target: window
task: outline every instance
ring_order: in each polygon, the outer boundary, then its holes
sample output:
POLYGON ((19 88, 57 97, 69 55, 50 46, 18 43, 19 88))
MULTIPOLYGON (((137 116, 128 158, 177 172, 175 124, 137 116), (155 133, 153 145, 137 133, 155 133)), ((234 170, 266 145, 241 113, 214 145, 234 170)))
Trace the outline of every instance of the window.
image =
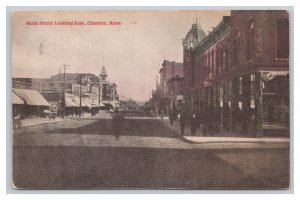
POLYGON ((238 31, 236 31, 236 33, 234 37, 232 45, 233 45, 232 48, 232 53, 233 51, 232 55, 233 65, 238 65, 239 63, 239 42, 240 32, 238 31))
POLYGON ((205 80, 204 72, 205 68, 204 62, 204 58, 202 55, 201 60, 201 69, 202 67, 201 73, 202 77, 202 81, 205 80))
POLYGON ((242 88, 243 82, 243 78, 241 77, 239 77, 239 86, 238 91, 239 89, 239 94, 242 95, 243 91, 242 92, 243 86, 242 88))
POLYGON ((288 59, 289 57, 289 20, 285 18, 283 18, 277 20, 277 58, 280 59, 288 59))
POLYGON ((219 56, 220 52, 219 54, 219 50, 217 47, 216 52, 216 67, 215 71, 216 73, 216 77, 219 73, 219 62, 220 64, 219 56))
POLYGON ((229 50, 227 45, 226 44, 225 51, 225 71, 227 72, 229 69, 229 58, 228 54, 229 50))
POLYGON ((224 59, 223 61, 224 56, 224 52, 222 48, 220 48, 219 61, 220 59, 219 66, 219 73, 223 72, 223 67, 224 59))
POLYGON ((224 49, 222 55, 222 72, 227 71, 226 66, 226 49, 224 49))
POLYGON ((254 37, 254 20, 249 20, 247 24, 246 35, 246 60, 251 60, 253 59, 253 55, 254 47, 253 49, 254 37))
POLYGON ((209 69, 208 62, 209 58, 207 54, 205 57, 205 72, 206 80, 208 80, 209 69))
POLYGON ((251 74, 250 77, 250 96, 251 94, 250 101, 250 108, 253 108, 254 110, 255 106, 255 74, 251 74))
POLYGON ((212 56, 211 66, 211 70, 213 77, 215 72, 214 71, 214 66, 215 58, 214 51, 212 51, 211 58, 212 56))
POLYGON ((208 80, 210 78, 211 68, 211 55, 209 52, 208 57, 208 80))

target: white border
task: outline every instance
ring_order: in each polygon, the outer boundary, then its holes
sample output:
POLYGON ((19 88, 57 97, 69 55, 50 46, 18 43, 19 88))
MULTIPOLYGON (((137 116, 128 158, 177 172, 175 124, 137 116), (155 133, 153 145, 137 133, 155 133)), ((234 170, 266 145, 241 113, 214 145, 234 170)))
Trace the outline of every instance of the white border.
MULTIPOLYGON (((6 27, 6 6, 71 6, 136 6, 187 6, 251 6, 294 6, 294 24, 299 24, 299 2, 290 0, 253 0, 249 1, 219 0, 187 0, 183 1, 175 0, 166 0, 162 2, 164 0, 154 0, 143 3, 139 0, 112 0, 100 3, 90 0, 81 1, 77 0, 30 0, 26 1, 23 0, 0 1, 1 8, 0 12, 1 18, 1 23, 2 27, 6 27)), ((2 173, 0 185, 1 185, 1 199, 13 199, 20 198, 24 199, 57 198, 57 197, 61 198, 80 199, 88 197, 92 199, 99 199, 99 195, 91 195, 85 196, 72 194, 67 196, 61 194, 57 195, 6 195, 6 178, 5 164, 6 158, 6 115, 3 110, 6 110, 6 98, 1 98, 1 143, 1 173, 2 173)), ((295 170, 299 168, 299 163, 297 157, 299 150, 298 146, 299 138, 297 135, 298 126, 295 126, 294 131, 294 142, 295 146, 294 151, 294 178, 294 195, 285 194, 283 195, 273 194, 269 195, 259 194, 246 195, 236 194, 226 194, 221 196, 218 194, 202 194, 200 198, 197 194, 192 194, 188 196, 189 199, 210 198, 235 199, 251 199, 255 198, 262 199, 295 199, 299 198, 299 173, 295 170)), ((0 84, 3 90, 1 91, 6 91, 6 80, 10 80, 10 77, 6 77, 6 47, 2 44, 6 44, 6 31, 3 30, 0 32, 1 36, 1 68, 1 75, 0 84)), ((139 199, 143 198, 147 199, 166 198, 165 194, 155 195, 142 195, 130 195, 126 195, 125 199, 139 199)), ((297 116, 299 97, 297 91, 294 94, 294 107, 295 119, 298 119, 297 116)), ((299 56, 296 56, 294 62, 294 77, 298 77, 299 73, 299 69, 297 68, 299 61, 299 56)), ((294 26, 294 44, 300 44, 298 40, 299 34, 299 26, 294 26)), ((171 199, 177 199, 188 198, 185 196, 173 194, 167 196, 171 199)), ((116 195, 111 196, 111 195, 104 194, 101 198, 113 197, 113 199, 119 197, 124 199, 124 196, 116 195)), ((299 86, 299 79, 294 79, 294 85, 299 86)), ((294 45, 294 52, 298 52, 299 45, 294 45)), ((181 191, 183 193, 195 193, 192 191, 181 191)), ((180 193, 180 191, 168 191, 171 193, 180 193)), ((154 192, 145 192, 148 193, 164 193, 159 191, 154 192)), ((140 193, 139 191, 133 192, 131 193, 140 193)), ((217 191, 211 191, 217 193, 217 191)), ((114 191, 109 192, 113 193, 114 191)))

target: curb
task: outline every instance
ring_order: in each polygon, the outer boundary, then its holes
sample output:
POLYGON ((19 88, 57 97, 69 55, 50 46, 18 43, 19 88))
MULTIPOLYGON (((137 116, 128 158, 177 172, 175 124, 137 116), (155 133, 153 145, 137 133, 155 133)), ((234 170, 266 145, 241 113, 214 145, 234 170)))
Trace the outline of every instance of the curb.
POLYGON ((242 143, 248 143, 265 144, 288 144, 289 146, 290 142, 291 141, 205 141, 201 142, 195 141, 188 139, 184 136, 182 136, 182 140, 189 143, 196 144, 204 144, 221 143, 237 143, 235 144, 242 143))

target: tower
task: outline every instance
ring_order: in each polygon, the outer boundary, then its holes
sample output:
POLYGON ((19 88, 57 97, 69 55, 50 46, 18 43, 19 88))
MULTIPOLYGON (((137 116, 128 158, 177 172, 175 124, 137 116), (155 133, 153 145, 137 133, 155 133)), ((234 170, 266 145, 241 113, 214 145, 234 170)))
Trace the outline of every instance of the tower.
POLYGON ((100 76, 100 82, 107 82, 107 75, 108 77, 105 67, 102 67, 102 69, 99 76, 100 76))

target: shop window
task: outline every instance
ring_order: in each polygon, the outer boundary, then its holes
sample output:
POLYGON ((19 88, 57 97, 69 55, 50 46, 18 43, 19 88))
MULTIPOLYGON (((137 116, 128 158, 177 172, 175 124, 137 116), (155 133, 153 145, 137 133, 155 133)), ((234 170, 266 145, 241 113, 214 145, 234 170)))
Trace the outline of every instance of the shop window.
POLYGON ((277 58, 280 59, 288 59, 289 57, 289 20, 285 18, 283 18, 277 20, 277 58))

